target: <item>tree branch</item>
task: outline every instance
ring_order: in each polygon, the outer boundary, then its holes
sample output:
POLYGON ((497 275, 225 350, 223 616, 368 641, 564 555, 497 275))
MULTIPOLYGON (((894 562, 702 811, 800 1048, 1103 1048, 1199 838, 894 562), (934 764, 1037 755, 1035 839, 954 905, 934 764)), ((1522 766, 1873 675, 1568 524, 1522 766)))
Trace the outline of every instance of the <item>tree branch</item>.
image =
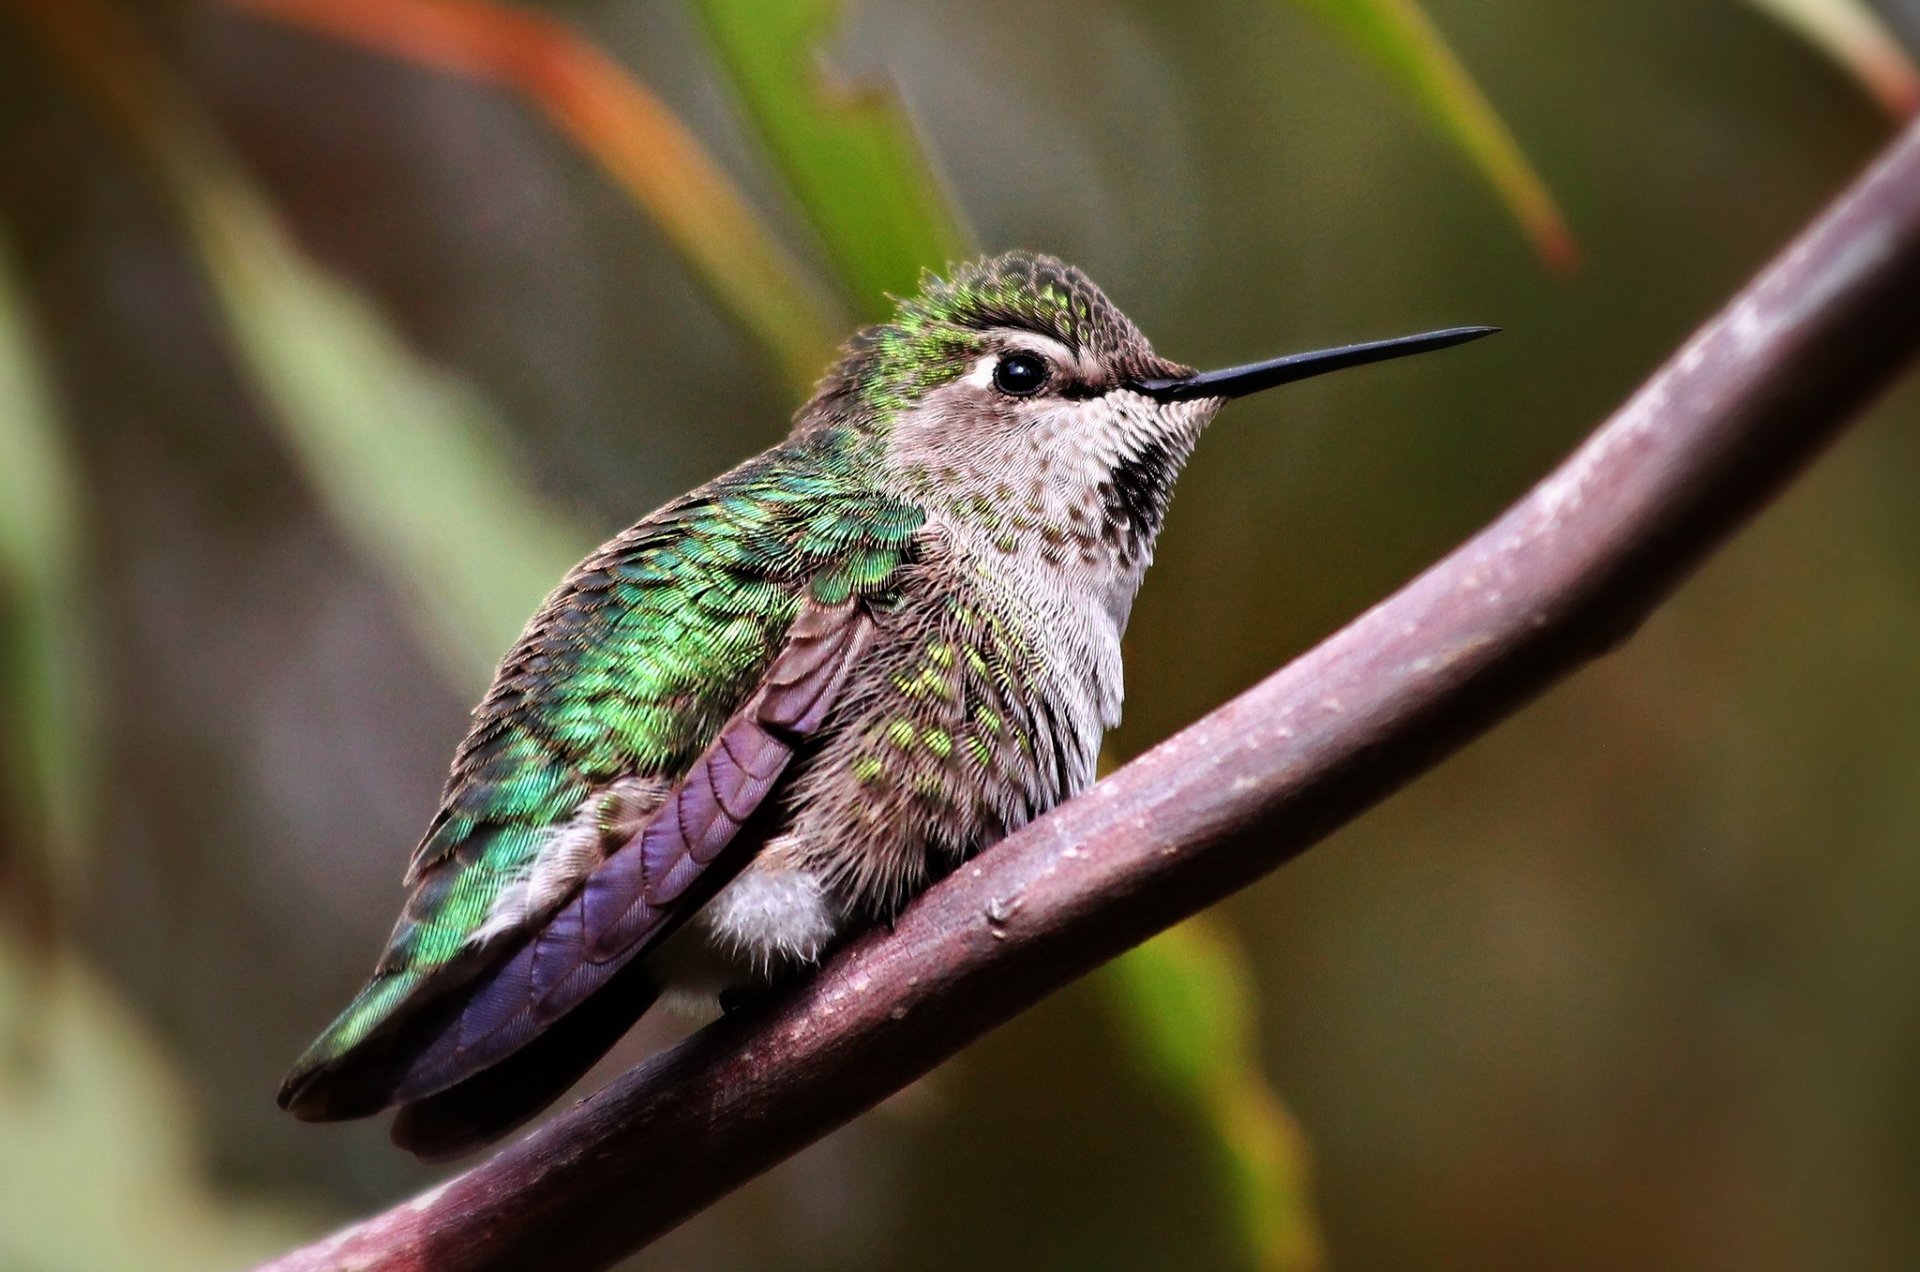
POLYGON ((1764 505, 1920 347, 1920 128, 1916 128, 1562 466, 1497 521, 1396 594, 1286 668, 987 853, 921 897, 890 932, 871 931, 766 1009, 727 1018, 644 1064, 522 1141, 436 1189, 269 1266, 279 1272, 342 1269, 600 1268, 669 1230, 727 1192, 854 1117, 1073 978, 1270 872, 1524 704, 1544 687, 1621 642, 1709 551, 1764 505))

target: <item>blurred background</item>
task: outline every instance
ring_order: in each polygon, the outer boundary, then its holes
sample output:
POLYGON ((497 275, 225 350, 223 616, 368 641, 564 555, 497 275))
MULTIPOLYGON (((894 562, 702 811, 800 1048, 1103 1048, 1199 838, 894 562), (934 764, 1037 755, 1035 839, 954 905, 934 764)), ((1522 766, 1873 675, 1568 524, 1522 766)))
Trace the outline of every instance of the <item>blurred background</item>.
MULTIPOLYGON (((1186 473, 1130 633, 1124 759, 1305 649, 1476 528, 1539 477, 1863 165, 1919 102, 1920 5, 1831 0, 1238 0, 976 0, 589 0, 509 7, 486 0, 0 0, 0 1270, 242 1267, 441 1178, 386 1145, 384 1125, 300 1126, 273 1106, 281 1072, 368 972, 401 898, 398 881, 492 661, 569 562, 652 507, 772 442, 836 342, 929 267, 982 249, 1042 248, 1084 265, 1168 355, 1203 366, 1460 322, 1506 327, 1473 351, 1310 383, 1234 408, 1186 473)), ((924 1082, 635 1257, 634 1269, 1851 1268, 1920 1264, 1920 390, 1897 392, 1626 646, 1291 867, 1009 1025, 924 1082)), ((681 1028, 651 1018, 613 1060, 627 1065, 681 1028)))

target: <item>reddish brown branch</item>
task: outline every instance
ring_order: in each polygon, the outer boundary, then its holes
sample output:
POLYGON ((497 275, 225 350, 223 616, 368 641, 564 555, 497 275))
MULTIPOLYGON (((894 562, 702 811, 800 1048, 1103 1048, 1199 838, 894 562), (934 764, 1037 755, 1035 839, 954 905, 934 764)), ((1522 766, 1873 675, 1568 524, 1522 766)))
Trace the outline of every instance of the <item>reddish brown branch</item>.
POLYGON ((1572 457, 1501 518, 1412 583, 1293 664, 998 847, 913 904, 892 933, 870 932, 770 1009, 723 1021, 632 1072, 528 1138, 430 1193, 270 1265, 277 1270, 599 1268, 667 1231, 727 1192, 868 1108, 1067 981, 1275 869, 1624 636, 1716 545, 1758 510, 1920 347, 1920 129, 1914 130, 1572 457))

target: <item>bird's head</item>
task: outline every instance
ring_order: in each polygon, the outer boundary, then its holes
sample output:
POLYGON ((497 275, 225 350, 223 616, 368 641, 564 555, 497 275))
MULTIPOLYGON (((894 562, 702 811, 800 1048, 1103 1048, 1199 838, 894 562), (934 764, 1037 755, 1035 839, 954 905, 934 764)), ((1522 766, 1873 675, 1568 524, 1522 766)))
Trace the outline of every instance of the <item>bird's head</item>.
POLYGON ((900 302, 891 320, 859 332, 800 418, 802 430, 827 421, 854 427, 878 441, 889 480, 903 493, 970 525, 1010 553, 1036 537, 1050 556, 1078 554, 1089 567, 1104 555, 1125 566, 1144 566, 1176 476, 1204 427, 1230 399, 1328 371, 1460 344, 1493 329, 1463 328, 1285 357, 1203 374, 1158 355, 1131 320, 1080 270, 1049 256, 1016 252, 960 266, 944 279, 928 275, 919 294, 900 302))

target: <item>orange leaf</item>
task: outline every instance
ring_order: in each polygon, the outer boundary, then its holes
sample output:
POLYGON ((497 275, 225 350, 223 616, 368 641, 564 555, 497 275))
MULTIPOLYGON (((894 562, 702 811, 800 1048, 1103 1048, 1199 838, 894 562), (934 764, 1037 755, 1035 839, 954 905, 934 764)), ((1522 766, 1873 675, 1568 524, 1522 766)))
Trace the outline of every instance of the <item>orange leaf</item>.
POLYGON ((421 64, 499 85, 525 97, 626 189, 731 311, 772 351, 796 389, 807 389, 831 356, 845 321, 819 285, 782 247, 697 139, 666 106, 602 50, 557 19, 486 0, 224 0, 233 8, 421 64))

